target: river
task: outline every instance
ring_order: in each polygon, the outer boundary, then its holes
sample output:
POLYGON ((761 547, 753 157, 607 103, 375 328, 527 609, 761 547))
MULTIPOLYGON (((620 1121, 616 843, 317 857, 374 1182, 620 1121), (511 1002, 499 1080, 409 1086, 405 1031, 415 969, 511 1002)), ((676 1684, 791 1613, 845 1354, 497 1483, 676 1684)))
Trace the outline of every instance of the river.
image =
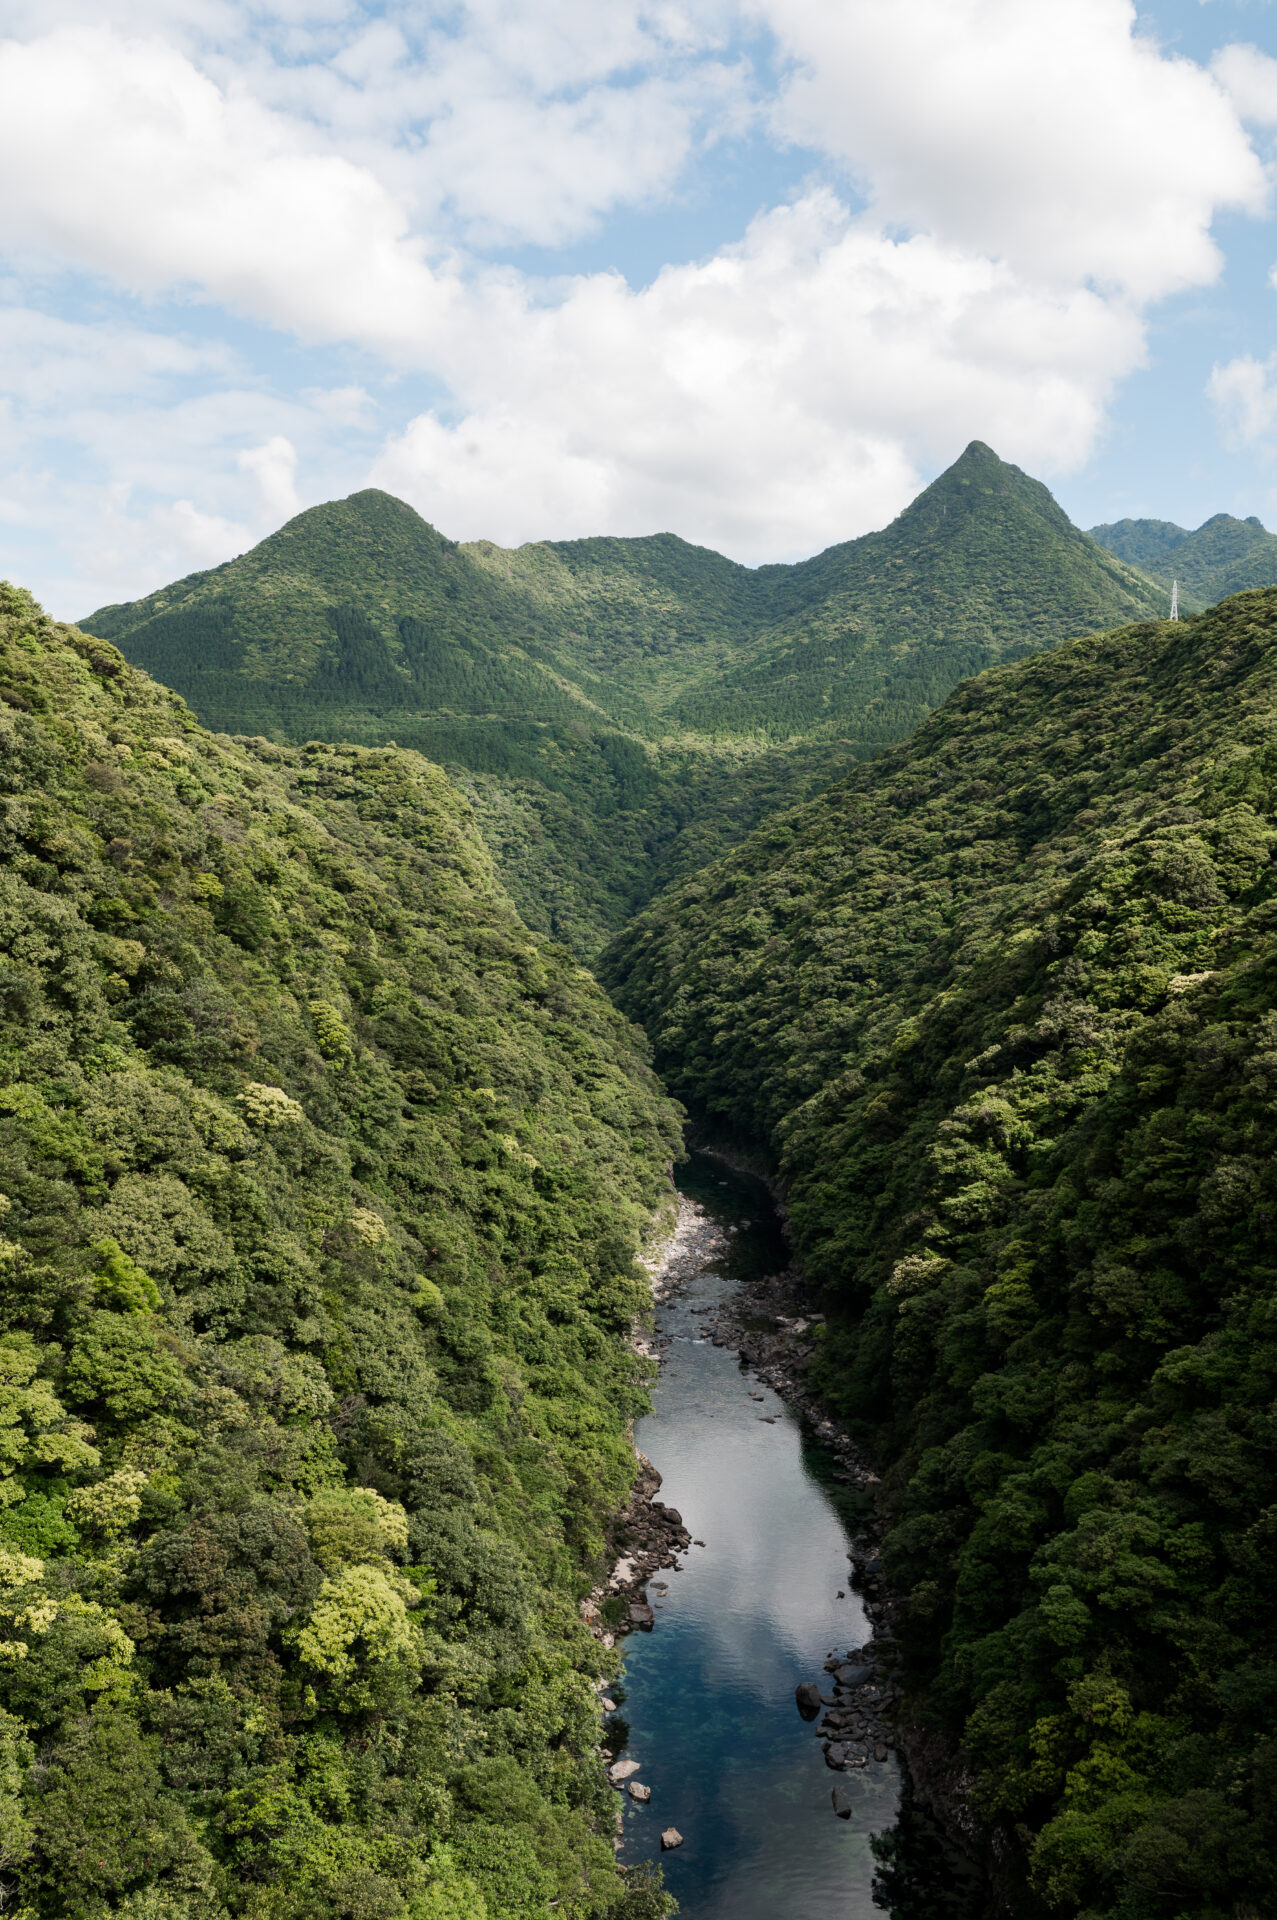
POLYGON ((639 1761, 651 1804, 625 1800, 623 1860, 660 1859, 684 1920, 863 1920, 888 1910, 875 1902, 870 1836, 893 1826, 902 1793, 895 1757, 841 1774, 827 1769, 816 1730, 796 1711, 795 1688, 800 1681, 826 1681, 824 1661, 865 1643, 872 1629, 849 1582, 848 1543, 830 1456, 806 1442, 798 1419, 726 1349, 713 1345, 703 1328, 723 1295, 756 1273, 779 1271, 788 1256, 764 1188, 697 1155, 679 1187, 724 1231, 688 1283, 657 1308, 657 1339, 668 1341, 651 1414, 639 1424, 635 1440, 663 1476, 661 1498, 677 1509, 696 1540, 679 1569, 658 1574, 649 1586, 656 1630, 627 1638, 622 1714, 630 1729, 626 1756, 639 1761), (685 1836, 681 1849, 660 1854, 660 1832, 673 1825, 685 1836), (830 1795, 835 1784, 852 1811, 836 1818, 830 1795))

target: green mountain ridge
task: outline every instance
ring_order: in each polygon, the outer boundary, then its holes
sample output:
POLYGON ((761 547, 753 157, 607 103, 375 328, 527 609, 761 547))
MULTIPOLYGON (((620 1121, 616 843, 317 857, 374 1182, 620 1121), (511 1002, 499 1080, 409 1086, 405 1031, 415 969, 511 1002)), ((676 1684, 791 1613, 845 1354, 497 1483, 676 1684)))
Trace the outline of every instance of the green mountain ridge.
POLYGON ((408 745, 446 766, 469 795, 506 883, 529 923, 566 941, 587 960, 654 893, 731 845, 777 807, 801 798, 909 731, 961 678, 996 661, 1166 608, 1166 594, 1073 528, 1046 490, 977 441, 890 526, 796 565, 748 569, 671 535, 535 543, 516 550, 447 541, 403 503, 372 490, 304 513, 247 555, 130 604, 101 609, 83 623, 187 698, 208 725, 231 733, 408 745))
POLYGON ((1196 618, 1089 637, 966 682, 913 736, 654 903, 603 957, 617 1003, 647 1026, 666 1082, 710 1125, 771 1154, 784 1182, 797 1251, 830 1316, 809 1377, 844 1412, 882 1473, 885 1552, 914 1716, 955 1748, 1010 1913, 1112 1920, 1220 1920, 1268 1912, 1277 1882, 1277 1639, 1271 1597, 1277 1574, 1277 1265, 1272 1254, 1277 1195, 1277 591, 1246 593, 1196 618))
POLYGON ((660 1920, 670 1904, 651 1879, 617 1870, 596 1686, 617 1667, 578 1616, 604 1562, 604 1530, 633 1480, 631 1421, 645 1403, 646 1368, 626 1339, 651 1294, 633 1258, 665 1196, 678 1127, 632 1031, 567 952, 527 930, 498 884, 469 809, 438 769, 403 749, 219 740, 108 643, 47 620, 26 594, 0 586, 0 1585, 0 1903, 29 1920, 414 1920, 660 1920))
POLYGON ((1277 535, 1268 532, 1255 515, 1242 520, 1226 514, 1215 515, 1192 533, 1169 522, 1150 520, 1126 520, 1090 529, 1093 540, 1167 589, 1177 578, 1181 591, 1181 603, 1187 611, 1198 611, 1238 592, 1277 585, 1277 535))

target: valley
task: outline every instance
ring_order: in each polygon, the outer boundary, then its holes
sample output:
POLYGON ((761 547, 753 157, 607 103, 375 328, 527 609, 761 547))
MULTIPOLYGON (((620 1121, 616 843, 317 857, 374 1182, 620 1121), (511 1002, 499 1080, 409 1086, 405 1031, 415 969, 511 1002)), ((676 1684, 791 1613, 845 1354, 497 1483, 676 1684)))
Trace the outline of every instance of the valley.
POLYGON ((1251 522, 1073 528, 1044 487, 976 442, 889 527, 795 565, 747 569, 673 537, 457 546, 385 493, 315 507, 236 561, 64 627, 17 588, 0 588, 0 1145, 4 1328, 0 1329, 0 1884, 30 1920, 666 1920, 651 1809, 628 1794, 622 1848, 604 1758, 642 1749, 661 1798, 693 1809, 667 1874, 688 1918, 749 1911, 893 1920, 1250 1920, 1277 1884, 1272 1708, 1276 1194, 1277 588, 1208 601, 1234 565, 1267 566, 1251 522), (647 1594, 657 1631, 623 1658, 627 1601, 605 1593, 637 1438, 689 1492, 707 1546, 647 1594), (748 1179, 683 1171, 736 1251, 663 1303, 650 1358, 650 1285, 689 1138, 766 1176, 788 1240, 748 1179), (911 1782, 845 1686, 816 1731, 796 1718, 793 1686, 862 1645, 869 1622, 833 1574, 873 1540, 872 1617, 911 1782), (749 1261, 794 1266, 806 1308, 706 1338, 749 1261), (824 1455, 785 1406, 825 1410, 824 1455), (1165 573, 1203 610, 1171 624, 1165 573))
POLYGON ((810 1377, 883 1474, 884 1562, 918 1713, 971 1769, 971 1802, 992 1833, 1014 1829, 1025 1852, 1010 1911, 1150 1916, 1262 1909, 1274 1882, 1271 1569, 1270 1518, 1277 1479, 1270 1411, 1277 1379, 1272 1242, 1276 1110, 1268 1075, 1274 1026, 1277 797, 1270 775, 1277 696, 1277 592, 1242 594, 1191 621, 1147 623, 1074 643, 966 684, 908 742, 771 824, 706 874, 653 904, 603 957, 603 978, 652 1038, 657 1066, 705 1127, 770 1154, 783 1185, 796 1250, 829 1324, 810 1377))

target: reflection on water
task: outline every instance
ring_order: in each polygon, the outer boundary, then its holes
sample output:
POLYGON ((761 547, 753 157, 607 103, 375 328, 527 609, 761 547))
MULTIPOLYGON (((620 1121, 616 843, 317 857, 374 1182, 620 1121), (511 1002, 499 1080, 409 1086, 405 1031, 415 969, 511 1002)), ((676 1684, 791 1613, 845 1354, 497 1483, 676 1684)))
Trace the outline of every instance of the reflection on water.
POLYGON ((684 1835, 684 1847, 661 1858, 685 1920, 858 1920, 882 1912, 873 1899, 870 1835, 891 1826, 900 1796, 895 1760, 839 1774, 827 1769, 815 1727, 798 1716, 793 1691, 801 1680, 822 1678, 825 1658, 865 1642, 871 1629, 848 1581, 848 1542, 818 1456, 805 1450, 798 1422, 778 1397, 703 1336, 704 1313, 753 1268, 775 1271, 786 1257, 763 1190, 702 1160, 682 1186, 717 1218, 737 1228, 730 1258, 702 1274, 658 1312, 658 1331, 670 1339, 651 1415, 640 1424, 636 1440, 664 1477, 661 1495, 705 1546, 689 1548, 682 1570, 659 1575, 649 1588, 657 1629, 626 1642, 628 1748, 652 1794, 649 1806, 625 1801, 625 1859, 658 1858, 660 1830, 673 1824, 684 1835), (852 1811, 850 1820, 835 1818, 830 1797, 835 1782, 852 1811))

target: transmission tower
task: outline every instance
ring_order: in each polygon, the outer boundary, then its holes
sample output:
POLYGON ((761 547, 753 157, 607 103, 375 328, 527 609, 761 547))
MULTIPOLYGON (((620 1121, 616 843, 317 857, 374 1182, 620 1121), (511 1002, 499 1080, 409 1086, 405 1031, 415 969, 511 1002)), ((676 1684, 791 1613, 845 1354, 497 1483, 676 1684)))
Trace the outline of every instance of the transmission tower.
POLYGON ((1170 611, 1169 618, 1173 621, 1178 621, 1179 617, 1178 604, 1178 585, 1177 580, 1173 580, 1170 611))

